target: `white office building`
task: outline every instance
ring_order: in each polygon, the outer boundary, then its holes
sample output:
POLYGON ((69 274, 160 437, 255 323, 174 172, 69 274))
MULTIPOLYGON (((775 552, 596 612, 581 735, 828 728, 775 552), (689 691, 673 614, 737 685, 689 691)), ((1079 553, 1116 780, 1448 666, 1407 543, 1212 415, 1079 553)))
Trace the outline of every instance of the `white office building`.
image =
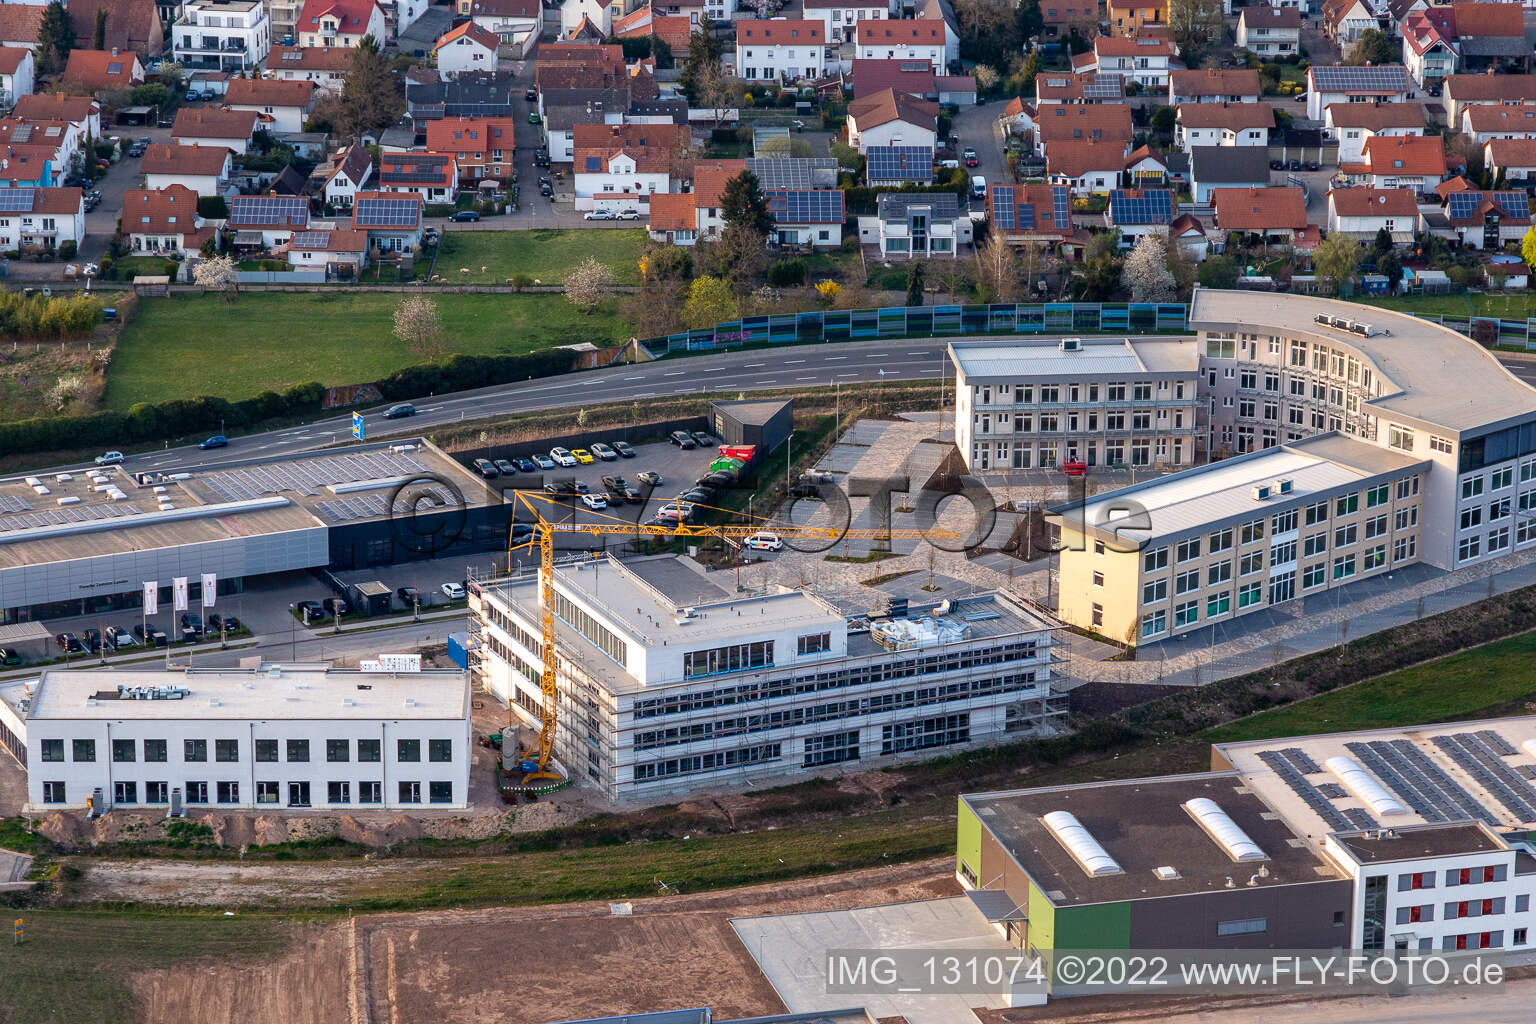
POLYGON ((170 31, 174 59, 186 68, 233 72, 250 72, 264 64, 272 43, 271 26, 265 5, 259 0, 188 0, 170 31))
POLYGON ((421 669, 416 656, 384 655, 359 669, 335 669, 327 663, 264 664, 242 669, 103 668, 44 672, 39 679, 0 689, 0 738, 27 766, 28 812, 85 808, 167 807, 172 812, 317 808, 334 810, 466 808, 471 755, 468 677, 462 670, 421 669))
MULTIPOLYGON (((967 598, 882 619, 848 614, 813 593, 776 587, 764 592, 737 592, 734 573, 707 574, 690 561, 669 556, 625 561, 609 557, 557 567, 553 582, 559 653, 560 722, 554 750, 564 772, 615 799, 635 799, 768 779, 783 781, 840 764, 858 764, 985 743, 1037 727, 1065 711, 1051 689, 1053 633, 1046 623, 1000 594, 967 598)), ((530 729, 539 723, 541 650, 538 582, 533 575, 472 586, 471 606, 478 684, 513 706, 530 729)))

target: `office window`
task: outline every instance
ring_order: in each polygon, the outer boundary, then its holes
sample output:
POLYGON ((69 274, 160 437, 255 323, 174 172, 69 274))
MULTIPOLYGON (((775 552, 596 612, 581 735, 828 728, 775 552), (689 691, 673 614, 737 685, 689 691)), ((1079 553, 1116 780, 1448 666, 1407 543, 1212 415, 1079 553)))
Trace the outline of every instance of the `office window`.
POLYGON ((1166 612, 1159 611, 1143 616, 1141 627, 1141 635, 1143 639, 1158 635, 1166 631, 1166 612))
POLYGON ((145 785, 145 802, 151 804, 161 804, 168 803, 168 783, 161 781, 147 781, 145 785))
POLYGON ((1387 560, 1385 543, 1366 550, 1362 556, 1362 564, 1363 570, 1367 571, 1384 566, 1387 560))
POLYGON ((1394 528, 1400 531, 1417 525, 1418 517, 1418 505, 1403 509, 1399 509, 1394 515, 1394 528))
POLYGON ((1323 585, 1326 581, 1326 563, 1320 562, 1305 567, 1303 571, 1302 580, 1303 589, 1308 589, 1323 585))
POLYGON ((44 803, 57 803, 61 804, 67 802, 65 781, 44 781, 42 785, 44 803))
POLYGON ((830 651, 830 633, 823 632, 799 637, 797 643, 797 653, 802 656, 830 651))
POLYGON ((327 739, 326 744, 327 763, 348 762, 350 753, 349 741, 345 739, 327 739))
POLYGON ((188 804, 204 804, 208 803, 207 781, 189 781, 184 784, 185 799, 188 804))
POLYGON ((239 742, 235 739, 215 739, 215 758, 217 762, 230 763, 239 761, 239 742))
POLYGON ((1475 497, 1483 493, 1484 479, 1480 476, 1475 476, 1462 480, 1461 497, 1464 499, 1475 497))
POLYGON ((1296 530, 1298 521, 1298 511, 1293 509, 1274 515, 1271 520, 1272 534, 1282 534, 1296 530))
POLYGON ((399 803, 406 804, 417 804, 421 802, 420 789, 420 782, 414 781, 399 781, 398 786, 399 803))
POLYGON ((133 739, 112 739, 112 759, 114 763, 134 762, 136 758, 136 745, 133 739))
POLYGON ((452 783, 448 781, 430 781, 429 786, 429 802, 436 804, 452 803, 453 799, 453 790, 452 783))
POLYGON ((1241 556, 1239 575, 1244 576, 1262 572, 1265 564, 1264 553, 1261 551, 1241 556))
POLYGON ((1230 613, 1231 601, 1231 591, 1225 591, 1218 594, 1212 595, 1207 599, 1207 618, 1212 618, 1230 613))
POLYGON ((1168 547, 1161 547, 1144 553, 1144 572, 1154 572, 1166 568, 1168 564, 1168 547))
POLYGON ((1259 603, 1262 599, 1263 589, 1263 583, 1256 582, 1242 586, 1238 593, 1238 609, 1246 608, 1259 603))
POLYGON ((1513 467, 1505 467, 1490 473, 1488 486, 1490 490, 1497 490, 1510 487, 1513 482, 1513 467))
POLYGON ((1201 573, 1198 568, 1177 574, 1175 578, 1175 594, 1184 594, 1199 589, 1201 573))
POLYGON ((1167 587, 1168 581, 1164 579, 1151 582, 1144 585, 1143 594, 1143 604, 1152 604, 1165 600, 1167 596, 1167 587))
POLYGON ((1458 543, 1458 559, 1465 560, 1481 556, 1481 539, 1477 535, 1472 537, 1462 538, 1458 543))
POLYGON ((168 761, 167 741, 163 739, 144 739, 143 744, 143 758, 145 762, 156 763, 164 763, 168 761))
POLYGON ((73 739, 72 744, 72 760, 76 762, 92 762, 96 761, 95 744, 94 739, 73 739))
POLYGON ((308 762, 310 758, 309 743, 308 739, 288 739, 286 743, 286 761, 291 762, 308 762))
POLYGON ((279 743, 277 739, 256 739, 254 742, 255 762, 274 763, 279 761, 279 743))
POLYGON ((1389 487, 1386 483, 1370 488, 1367 492, 1367 507, 1372 508, 1386 503, 1389 499, 1389 487))
POLYGON ((373 804, 382 803, 382 783, 378 781, 365 781, 358 784, 358 803, 363 804, 373 804))
POLYGON ((207 749, 207 741, 199 739, 186 739, 184 743, 184 762, 206 762, 208 758, 207 749))
POLYGON ((1264 538, 1265 534, 1265 522, 1262 518, 1241 525, 1239 533, 1239 543, 1245 544, 1255 542, 1264 538))
POLYGON ((381 741, 377 739, 357 739, 357 761, 375 763, 381 761, 381 741))
POLYGON ((65 762, 64 741, 60 739, 42 739, 40 747, 41 762, 65 762))
POLYGON ((1208 585, 1213 585, 1229 581, 1232 577, 1233 563, 1229 560, 1208 566, 1207 579, 1208 585))
POLYGON ((1342 557, 1335 558, 1333 564, 1333 576, 1335 580, 1345 579, 1353 576, 1356 570, 1356 562, 1354 554, 1342 557))
POLYGON ((330 781, 327 787, 327 802, 331 804, 350 804, 350 783, 343 781, 330 781))
POLYGON ((1233 545, 1233 531, 1230 527, 1210 535, 1210 545, 1209 549, 1212 554, 1231 549, 1233 545))
POLYGON ((1480 526, 1483 520, 1483 511, 1481 506, 1475 506, 1461 511, 1460 518, 1460 529, 1464 530, 1474 528, 1480 526))
POLYGON ((1336 528, 1334 536, 1334 547, 1342 547, 1352 545, 1358 541, 1358 528, 1356 523, 1336 528))
POLYGON ((1389 447, 1412 452, 1414 445, 1414 433, 1412 429, 1395 424, 1390 424, 1388 432, 1388 443, 1389 447))
POLYGON ((1192 600, 1175 606, 1174 613, 1174 624, 1176 628, 1193 624, 1198 621, 1198 600, 1192 600))
POLYGON ((1352 494, 1339 497, 1336 501, 1336 515, 1340 516, 1352 514, 1358 511, 1358 494, 1352 494))
POLYGON ((1176 549, 1176 557, 1178 562, 1185 562, 1199 558, 1201 554, 1201 541, 1198 537, 1180 542, 1176 549))
POLYGON ((1328 517, 1328 503, 1324 501, 1311 504, 1305 509, 1304 520, 1305 525, 1311 526, 1326 521, 1328 517))
POLYGON ((275 781, 257 781, 256 786, 256 801, 257 805, 279 803, 280 798, 279 783, 275 781))
POLYGON ((1435 436, 1431 436, 1429 440, 1429 445, 1432 451, 1438 452, 1444 454, 1451 454, 1453 450, 1453 443, 1448 439, 1435 436))
POLYGON ((429 739, 428 744, 428 758, 430 762, 439 763, 448 763, 452 761, 452 739, 429 739))
POLYGON ((417 739, 397 739, 397 762, 419 762, 421 758, 421 741, 417 739))
POLYGON ((219 781, 216 786, 217 803, 226 804, 239 803, 239 783, 234 781, 219 781))
POLYGON ((1218 936, 1230 936, 1262 933, 1267 931, 1267 918, 1256 918, 1226 921, 1218 922, 1217 931, 1218 936))

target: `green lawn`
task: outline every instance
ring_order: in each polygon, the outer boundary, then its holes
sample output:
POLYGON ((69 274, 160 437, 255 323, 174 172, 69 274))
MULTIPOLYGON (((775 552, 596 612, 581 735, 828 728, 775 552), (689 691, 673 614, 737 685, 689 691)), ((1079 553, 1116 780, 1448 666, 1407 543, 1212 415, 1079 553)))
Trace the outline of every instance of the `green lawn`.
POLYGON ((1536 649, 1536 633, 1526 633, 1418 666, 1365 681, 1297 703, 1257 714, 1200 735, 1213 743, 1420 724, 1470 716, 1483 710, 1536 693, 1536 679, 1529 670, 1536 649))
POLYGON ((156 256, 134 256, 120 258, 114 262, 112 269, 117 279, 130 281, 136 276, 160 276, 165 274, 166 259, 156 256))
POLYGON ((617 284, 639 284, 638 260, 648 240, 644 228, 620 229, 493 231, 445 230, 435 273, 450 283, 501 284, 516 274, 525 274, 546 284, 562 282, 567 273, 591 256, 611 267, 617 284), (467 276, 458 272, 464 267, 471 271, 467 276))
POLYGON ((1536 318, 1536 294, 1483 294, 1473 295, 1406 296, 1387 298, 1357 297, 1350 300, 1415 314, 1464 317, 1469 315, 1494 316, 1509 319, 1536 318))
MULTIPOLYGON (((124 330, 114 356, 102 407, 123 412, 137 402, 212 395, 238 400, 314 379, 328 386, 371 382, 421 360, 392 334, 392 315, 402 294, 355 292, 325 293, 246 293, 231 306, 214 296, 187 295, 144 300, 134 321, 124 330)), ((578 342, 606 343, 627 340, 629 333, 616 317, 613 299, 588 318, 559 295, 455 295, 440 296, 438 304, 451 352, 478 354, 520 354, 578 342)))

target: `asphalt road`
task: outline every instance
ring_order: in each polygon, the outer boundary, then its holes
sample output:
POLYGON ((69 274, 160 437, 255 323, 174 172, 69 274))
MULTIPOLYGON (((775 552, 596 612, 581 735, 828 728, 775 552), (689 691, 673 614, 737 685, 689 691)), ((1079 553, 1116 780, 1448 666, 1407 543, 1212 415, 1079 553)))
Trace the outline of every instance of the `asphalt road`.
MULTIPOLYGON (((430 427, 500 415, 582 405, 605 404, 676 394, 717 394, 733 399, 736 392, 823 385, 870 386, 885 380, 935 379, 951 375, 944 355, 948 339, 933 338, 802 345, 704 355, 604 369, 413 400, 415 417, 386 421, 383 406, 364 415, 365 440, 420 434, 430 427)), ((234 438, 229 448, 203 452, 193 445, 129 455, 124 465, 135 472, 182 469, 246 458, 275 458, 350 439, 351 412, 342 415, 275 431, 234 438)), ((1536 360, 1504 359, 1500 361, 1518 378, 1536 387, 1536 360)))

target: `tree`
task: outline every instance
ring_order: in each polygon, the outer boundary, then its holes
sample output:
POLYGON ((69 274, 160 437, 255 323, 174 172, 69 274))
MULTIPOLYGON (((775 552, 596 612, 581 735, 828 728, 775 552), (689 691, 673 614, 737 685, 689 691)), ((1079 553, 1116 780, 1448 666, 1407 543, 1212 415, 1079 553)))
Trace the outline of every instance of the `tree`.
POLYGON ((1347 65, 1389 65, 1400 63, 1401 51, 1396 47, 1386 33, 1378 29, 1373 28, 1363 31, 1343 62, 1347 65))
POLYGON ((393 316, 393 332, 396 338, 407 344, 411 350, 428 363, 434 363, 444 347, 443 331, 436 301, 429 295, 418 293, 408 295, 398 304, 393 316))
POLYGON ((1194 68, 1211 48, 1222 43, 1225 38, 1225 18, 1222 0, 1170 0, 1168 15, 1168 35, 1178 48, 1187 65, 1194 68))
POLYGON ((691 106, 698 106, 702 100, 703 74, 712 65, 718 69, 721 51, 712 31, 712 26, 707 17, 701 17, 697 26, 690 36, 688 54, 681 71, 679 84, 689 100, 691 106))
POLYGON ((1373 250, 1379 260, 1381 256, 1392 252, 1393 248, 1393 243, 1390 234, 1385 227, 1378 229, 1374 239, 1373 250))
POLYGON ((341 95, 333 113, 333 127, 346 138, 359 138, 364 135, 376 136, 395 123, 404 111, 405 105, 396 77, 375 39, 371 35, 364 37, 354 51, 351 66, 344 79, 341 95))
POLYGON ((836 282, 829 279, 823 279, 814 285, 815 290, 824 302, 830 305, 837 299, 842 290, 842 286, 836 282))
POLYGON ((1013 301, 1017 295, 1018 275, 1015 256, 1011 247, 1000 235, 994 234, 985 244, 976 250, 977 284, 983 302, 1004 302, 1013 301))
POLYGON ((1328 283, 1328 287, 1335 293, 1344 293, 1358 268, 1360 256, 1360 246, 1353 238, 1345 234, 1336 232, 1323 240, 1315 249, 1313 255, 1314 270, 1318 278, 1328 283))
POLYGON ((729 225, 724 230, 718 243, 711 247, 717 275, 729 280, 738 292, 745 293, 764 273, 768 260, 763 236, 743 225, 729 225))
POLYGON ((1232 289, 1236 287, 1239 275, 1237 265, 1231 257, 1224 255, 1210 256, 1200 264, 1198 271, 1198 279, 1201 286, 1214 289, 1232 289))
POLYGON ((96 10, 92 38, 92 49, 100 51, 105 49, 106 29, 108 18, 108 8, 101 7, 96 10))
POLYGON ((959 30, 959 50, 962 58, 982 64, 1000 64, 1019 51, 1023 40, 1017 3, 1013 0, 955 0, 953 5, 959 30))
POLYGON ((238 293, 238 281, 237 270, 234 260, 226 255, 218 255, 206 260, 195 267, 193 273, 193 281, 202 288, 204 292, 215 291, 223 294, 227 302, 232 303, 236 300, 238 293))
POLYGON ((1040 6, 1039 0, 1022 0, 1017 7, 1017 16, 1019 36, 1022 41, 1027 42, 1039 36, 1043 29, 1043 17, 1040 6))
POLYGON ((1377 272, 1388 279, 1390 289, 1395 292, 1404 275, 1404 269, 1401 262, 1394 253, 1388 252, 1379 257, 1377 261, 1377 272))
POLYGON ((567 275, 564 287, 566 300, 583 309, 584 313, 591 314, 606 295, 613 282, 613 273, 608 266, 590 256, 567 275))
POLYGON ((40 24, 36 57, 39 72, 48 73, 61 72, 67 63, 68 53, 78 46, 76 35, 64 4, 55 0, 44 8, 40 24))
POLYGON ((735 319, 737 312, 736 300, 728 285, 719 278, 706 275, 695 278, 688 288, 687 297, 683 306, 682 317, 684 325, 691 329, 711 328, 717 324, 735 319))
POLYGON ((1150 125, 1153 130, 1165 135, 1171 135, 1176 128, 1176 111, 1173 107, 1161 106, 1156 109, 1150 120, 1150 125))
POLYGON ((978 64, 973 70, 973 75, 975 79, 978 91, 984 94, 994 92, 1001 82, 1001 77, 995 67, 984 64, 978 64))
POLYGON ((726 73, 720 61, 716 59, 702 67, 697 77, 697 98, 702 107, 713 111, 714 127, 719 128, 727 112, 740 106, 743 100, 744 88, 734 77, 726 73))
POLYGON ((1536 225, 1532 226, 1523 237, 1521 245, 1521 256, 1529 267, 1536 267, 1536 225))
POLYGON ((913 260, 910 266, 907 278, 906 297, 906 307, 918 307, 924 305, 924 295, 925 283, 924 265, 921 261, 913 260))
POLYGON ((727 181, 720 200, 722 217, 727 227, 739 227, 746 228, 762 238, 766 238, 774 223, 767 201, 756 175, 750 171, 744 171, 727 181))
POLYGON ((1147 232, 1137 243, 1125 263, 1123 272, 1131 290, 1132 302, 1170 302, 1175 296, 1175 280, 1167 265, 1167 242, 1164 236, 1156 232, 1147 232))

